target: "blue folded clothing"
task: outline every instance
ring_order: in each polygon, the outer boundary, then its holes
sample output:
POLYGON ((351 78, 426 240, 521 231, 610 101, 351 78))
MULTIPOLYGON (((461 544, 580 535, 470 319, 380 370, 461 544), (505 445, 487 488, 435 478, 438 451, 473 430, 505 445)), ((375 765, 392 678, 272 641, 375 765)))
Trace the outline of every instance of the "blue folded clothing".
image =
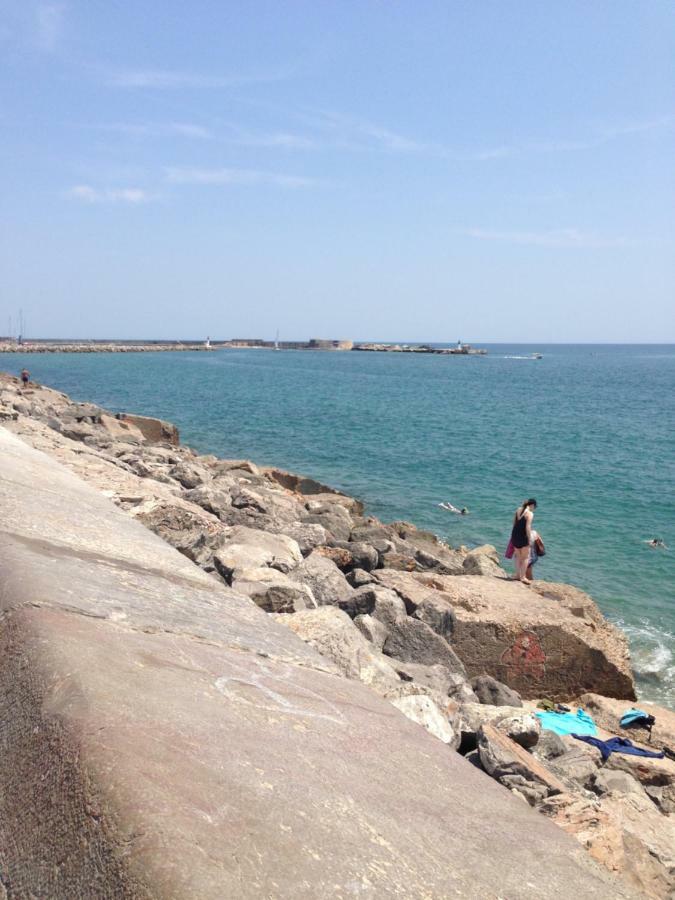
POLYGON ((536 711, 535 715, 539 718, 542 728, 553 731, 558 734, 573 734, 596 735, 597 729, 592 717, 581 708, 577 708, 577 713, 552 711, 536 711))

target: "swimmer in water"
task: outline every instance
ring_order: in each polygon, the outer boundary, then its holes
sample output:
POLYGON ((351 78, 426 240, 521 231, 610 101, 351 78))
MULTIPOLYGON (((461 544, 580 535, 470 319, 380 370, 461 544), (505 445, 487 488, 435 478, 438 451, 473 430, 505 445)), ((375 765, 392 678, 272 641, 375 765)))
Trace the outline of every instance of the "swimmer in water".
POLYGON ((668 549, 663 540, 658 538, 653 538, 650 540, 646 540, 643 542, 654 548, 664 549, 668 549))
POLYGON ((448 502, 442 502, 437 505, 441 508, 458 515, 467 515, 469 511, 465 506, 459 509, 452 504, 448 502))

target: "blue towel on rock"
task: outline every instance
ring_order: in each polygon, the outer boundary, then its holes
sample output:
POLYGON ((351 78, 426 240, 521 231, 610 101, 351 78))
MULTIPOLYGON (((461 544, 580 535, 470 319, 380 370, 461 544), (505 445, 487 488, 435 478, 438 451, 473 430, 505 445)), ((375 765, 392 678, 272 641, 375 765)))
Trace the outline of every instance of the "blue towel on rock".
POLYGON ((643 757, 658 758, 663 758, 665 754, 661 751, 650 751, 634 746, 629 739, 621 737, 613 737, 605 741, 598 738, 587 735, 574 733, 572 737, 596 747, 600 750, 603 760, 607 760, 613 751, 615 752, 643 757))
POLYGON ((576 734, 597 735, 597 729, 592 717, 582 709, 578 708, 576 714, 571 712, 543 711, 536 711, 536 715, 540 720, 542 728, 553 731, 558 734, 576 734))

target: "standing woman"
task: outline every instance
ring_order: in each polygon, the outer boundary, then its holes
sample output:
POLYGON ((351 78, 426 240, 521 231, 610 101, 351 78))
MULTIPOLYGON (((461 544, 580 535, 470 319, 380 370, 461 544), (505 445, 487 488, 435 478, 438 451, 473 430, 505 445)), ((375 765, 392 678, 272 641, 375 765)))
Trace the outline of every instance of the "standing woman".
POLYGON ((531 524, 537 504, 536 499, 530 498, 523 503, 515 512, 511 538, 514 549, 514 553, 516 569, 516 579, 529 585, 531 582, 526 576, 529 561, 530 547, 532 540, 531 524))

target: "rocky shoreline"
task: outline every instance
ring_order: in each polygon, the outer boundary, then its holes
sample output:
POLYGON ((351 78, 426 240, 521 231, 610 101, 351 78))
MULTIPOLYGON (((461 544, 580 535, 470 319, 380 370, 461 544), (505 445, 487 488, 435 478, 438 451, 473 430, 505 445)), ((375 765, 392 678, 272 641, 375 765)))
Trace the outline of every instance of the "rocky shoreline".
MULTIPOLYGON (((0 423, 32 446, 56 458, 208 573, 269 613, 328 658, 344 677, 364 682, 434 736, 577 838, 593 857, 646 896, 667 898, 675 883, 675 761, 613 754, 604 763, 597 748, 543 729, 533 711, 539 698, 584 706, 604 733, 621 734, 617 720, 636 696, 625 636, 603 618, 592 599, 572 586, 537 582, 530 588, 509 580, 493 547, 453 548, 407 522, 384 524, 367 515, 359 501, 308 478, 243 461, 200 456, 180 444, 176 427, 144 416, 116 416, 89 403, 75 403, 59 392, 4 375, 0 377, 0 423)), ((675 746, 675 714, 649 705, 657 720, 651 746, 675 746)), ((639 731, 630 735, 636 741, 648 737, 639 731)))

